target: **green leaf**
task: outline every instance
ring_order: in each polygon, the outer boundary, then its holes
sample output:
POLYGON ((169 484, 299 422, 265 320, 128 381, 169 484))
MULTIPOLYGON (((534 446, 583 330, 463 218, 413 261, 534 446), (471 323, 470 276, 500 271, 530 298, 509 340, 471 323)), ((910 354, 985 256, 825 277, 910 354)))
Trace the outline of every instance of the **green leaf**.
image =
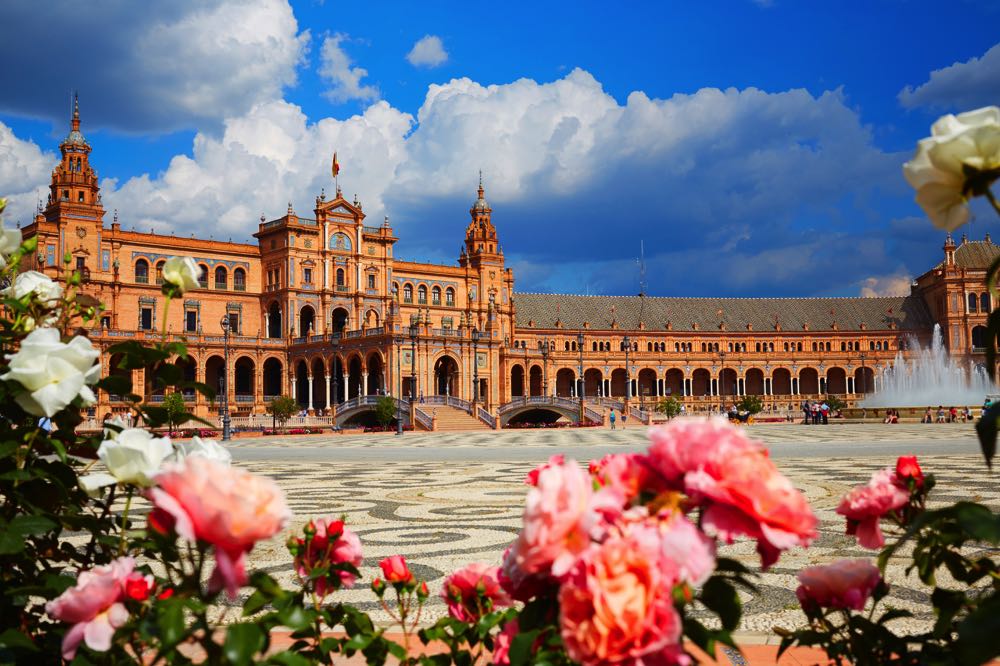
POLYGON ((723 578, 718 576, 712 576, 705 584, 699 597, 703 604, 718 615, 725 630, 732 631, 738 627, 742 611, 742 603, 733 585, 723 578))
POLYGON ((244 666, 251 663, 254 655, 263 648, 265 641, 264 633, 257 625, 248 623, 239 623, 231 625, 227 628, 223 651, 227 660, 237 666, 244 666))
POLYGON ((0 635, 0 647, 38 652, 38 648, 29 638, 19 631, 10 627, 0 635))
POLYGON ((532 656, 532 648, 541 630, 536 629, 528 632, 520 632, 513 638, 509 650, 509 658, 510 666, 519 666, 530 663, 532 656))
POLYGON ((243 615, 246 616, 252 615, 269 603, 269 600, 259 591, 255 591, 250 597, 244 605, 243 610, 243 615))
MULTIPOLYGON (((996 451, 998 428, 1000 424, 1000 400, 989 407, 975 426, 981 449, 988 467, 990 470, 996 451)), ((1000 310, 996 310, 990 316, 991 321, 996 317, 1000 317, 1000 310)), ((996 335, 1000 332, 1000 323, 998 323, 998 331, 992 333, 992 339, 996 339, 996 335)), ((992 367, 992 361, 987 360, 987 367, 992 367)), ((993 349, 993 344, 987 347, 988 352, 993 349)))
POLYGON ((266 663, 271 664, 279 664, 283 666, 309 666, 314 663, 302 655, 286 650, 269 657, 266 663))
POLYGON ((0 554, 5 555, 15 554, 23 551, 25 544, 22 536, 11 531, 0 532, 0 554))
POLYGON ((279 619, 283 625, 294 631, 303 629, 311 624, 313 620, 311 613, 308 613, 302 606, 294 605, 280 611, 278 615, 279 619))
POLYGON ((14 518, 9 524, 9 529, 14 532, 21 535, 38 534, 43 534, 57 528, 57 523, 48 518, 38 515, 21 515, 14 518))
POLYGON ((995 591, 993 596, 988 599, 966 617, 958 626, 958 640, 956 648, 959 663, 968 664, 982 664, 1000 655, 1000 640, 996 640, 1000 632, 1000 597, 995 591))
POLYGON ((161 611, 158 620, 161 635, 164 642, 169 645, 176 644, 183 636, 185 632, 185 628, 183 602, 181 599, 170 599, 165 602, 160 602, 161 611))

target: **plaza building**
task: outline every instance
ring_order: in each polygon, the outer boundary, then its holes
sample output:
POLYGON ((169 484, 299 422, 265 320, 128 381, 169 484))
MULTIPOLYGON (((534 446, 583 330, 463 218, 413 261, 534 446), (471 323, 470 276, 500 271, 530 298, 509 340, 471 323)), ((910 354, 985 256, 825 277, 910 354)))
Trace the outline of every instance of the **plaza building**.
MULTIPOLYGON (((692 412, 719 406, 743 395, 760 395, 767 406, 781 409, 832 393, 851 403, 879 387, 879 373, 915 340, 926 344, 938 323, 952 354, 983 363, 985 320, 993 305, 985 285, 985 269, 1000 251, 991 241, 946 240, 943 262, 915 280, 910 296, 877 298, 676 298, 516 293, 514 272, 507 266, 482 181, 464 224, 462 251, 454 265, 419 263, 395 256, 397 238, 388 218, 369 224, 360 201, 320 193, 307 217, 288 207, 280 218, 258 220, 253 245, 125 230, 115 213, 108 226, 88 143, 75 108, 70 133, 60 145, 61 160, 53 171, 48 199, 22 233, 38 239, 37 252, 24 266, 62 280, 65 256, 84 279, 83 289, 108 307, 90 332, 106 373, 131 374, 133 390, 155 403, 164 395, 151 376, 121 369, 108 348, 124 340, 184 339, 189 347, 186 378, 226 389, 233 416, 262 415, 273 396, 291 395, 311 414, 350 418, 370 409, 376 395, 406 397, 408 417, 427 428, 425 405, 434 405, 443 419, 451 409, 466 414, 471 423, 498 427, 512 421, 579 416, 595 418, 610 406, 627 406, 644 418, 653 403, 667 396, 683 399, 692 412), (200 285, 167 305, 161 290, 163 263, 171 256, 191 256, 201 268, 200 285)), ((100 416, 125 409, 120 396, 101 394, 93 412, 100 416)), ((188 396, 192 412, 210 418, 218 407, 192 392, 188 396)))

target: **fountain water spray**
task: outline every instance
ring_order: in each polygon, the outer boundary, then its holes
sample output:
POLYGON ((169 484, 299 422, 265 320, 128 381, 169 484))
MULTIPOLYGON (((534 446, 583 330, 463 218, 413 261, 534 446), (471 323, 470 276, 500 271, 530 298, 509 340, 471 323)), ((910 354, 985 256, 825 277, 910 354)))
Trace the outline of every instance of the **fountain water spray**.
POLYGON ((968 362, 964 363, 953 358, 944 347, 940 325, 935 324, 930 348, 921 347, 916 340, 911 338, 909 346, 910 350, 905 358, 901 350, 897 353, 892 366, 881 369, 877 376, 878 392, 868 396, 860 403, 860 407, 913 407, 962 406, 982 404, 988 394, 998 393, 996 385, 990 381, 983 366, 968 362))

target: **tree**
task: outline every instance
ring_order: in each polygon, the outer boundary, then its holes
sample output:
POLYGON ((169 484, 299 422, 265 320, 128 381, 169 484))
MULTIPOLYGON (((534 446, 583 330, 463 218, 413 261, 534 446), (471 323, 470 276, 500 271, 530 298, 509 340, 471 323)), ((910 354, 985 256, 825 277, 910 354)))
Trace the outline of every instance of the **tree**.
POLYGON ((846 402, 840 398, 834 395, 827 395, 825 402, 829 407, 831 412, 837 412, 842 410, 847 407, 846 402))
POLYGON ((391 396, 381 396, 378 400, 375 406, 375 414, 377 422, 383 426, 387 426, 395 419, 397 408, 395 401, 391 396))
POLYGON ((663 414, 664 414, 669 418, 673 418, 680 414, 682 403, 677 398, 671 397, 666 397, 656 405, 656 411, 663 414))
POLYGON ((763 409, 763 402, 760 396, 754 395, 746 395, 737 403, 737 407, 740 412, 747 412, 752 415, 761 412, 763 409))
POLYGON ((187 411, 184 402, 183 394, 176 391, 165 396, 162 407, 166 412, 168 429, 173 430, 173 427, 180 424, 183 417, 187 415, 187 411))
POLYGON ((283 427, 285 423, 299 408, 297 403, 293 398, 286 396, 277 396, 267 406, 267 412, 283 427))

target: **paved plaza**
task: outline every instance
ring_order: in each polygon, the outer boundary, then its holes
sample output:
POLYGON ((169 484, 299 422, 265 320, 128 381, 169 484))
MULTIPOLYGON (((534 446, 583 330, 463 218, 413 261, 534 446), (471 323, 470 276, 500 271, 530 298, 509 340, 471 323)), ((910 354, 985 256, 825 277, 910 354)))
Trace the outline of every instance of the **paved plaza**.
MULTIPOLYGON (((310 517, 342 514, 361 539, 366 557, 361 571, 367 581, 377 574, 377 562, 388 554, 403 553, 436 594, 445 575, 463 564, 479 560, 496 563, 519 529, 528 471, 554 453, 563 453, 584 463, 609 451, 639 450, 646 445, 645 427, 623 431, 589 429, 469 433, 304 437, 237 440, 231 445, 235 464, 276 479, 286 492, 295 515, 292 526, 296 530, 310 517)), ((768 632, 773 625, 796 626, 801 618, 794 594, 796 573, 801 567, 844 557, 871 556, 844 535, 844 521, 833 510, 846 490, 865 481, 875 469, 894 463, 896 455, 917 452, 925 469, 938 475, 939 484, 932 498, 938 503, 974 498, 995 506, 1000 504, 1000 486, 985 468, 970 424, 938 425, 856 425, 821 426, 779 425, 751 426, 750 435, 767 442, 780 469, 805 493, 821 521, 820 536, 810 549, 789 551, 760 580, 760 593, 745 597, 744 633, 768 632)), ((904 579, 901 566, 890 567, 891 606, 913 610, 921 625, 931 621, 927 597, 904 579)), ((283 536, 258 546, 251 555, 251 565, 264 568, 289 585, 293 578, 283 536)), ((760 565, 751 541, 726 546, 722 552, 756 568, 760 565)), ((366 587, 340 594, 383 619, 366 587)), ((435 599, 424 616, 429 623, 444 612, 444 606, 435 599)))

